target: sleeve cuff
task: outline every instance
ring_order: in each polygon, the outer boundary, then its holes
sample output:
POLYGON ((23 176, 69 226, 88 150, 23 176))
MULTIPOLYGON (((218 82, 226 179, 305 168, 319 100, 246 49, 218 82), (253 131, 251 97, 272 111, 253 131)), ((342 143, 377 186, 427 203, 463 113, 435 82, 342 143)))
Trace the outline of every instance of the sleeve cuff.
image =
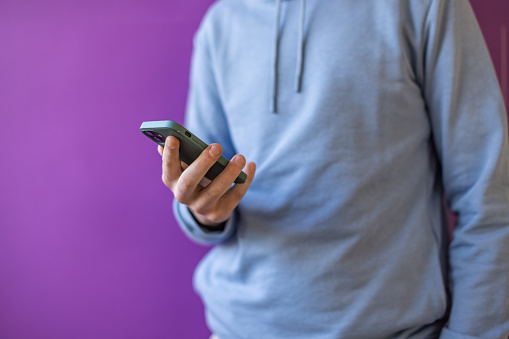
POLYGON ((209 231, 201 228, 199 224, 186 206, 173 199, 173 211, 175 219, 185 234, 194 242, 205 245, 212 245, 220 243, 224 241, 234 234, 236 229, 235 225, 236 225, 238 216, 236 210, 225 224, 223 231, 209 231))

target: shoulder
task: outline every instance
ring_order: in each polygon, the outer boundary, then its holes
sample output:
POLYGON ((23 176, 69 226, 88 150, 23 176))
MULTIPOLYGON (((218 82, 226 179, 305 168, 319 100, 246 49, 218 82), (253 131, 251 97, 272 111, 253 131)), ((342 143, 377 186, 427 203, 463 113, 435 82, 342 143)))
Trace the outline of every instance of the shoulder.
POLYGON ((202 26, 208 27, 209 26, 215 26, 220 25, 225 23, 233 17, 243 16, 242 15, 247 12, 245 1, 239 0, 218 0, 211 5, 208 9, 202 21, 202 26))
POLYGON ((195 35, 195 39, 204 43, 214 45, 226 39, 230 32, 234 31, 240 27, 237 26, 242 24, 242 19, 248 15, 249 11, 247 3, 250 0, 220 0, 213 3, 207 10, 195 35))

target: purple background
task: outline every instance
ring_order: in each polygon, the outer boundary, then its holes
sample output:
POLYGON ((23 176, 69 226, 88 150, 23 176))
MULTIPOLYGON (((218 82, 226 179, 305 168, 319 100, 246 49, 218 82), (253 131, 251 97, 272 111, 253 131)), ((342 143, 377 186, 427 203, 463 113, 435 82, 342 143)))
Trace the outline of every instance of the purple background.
MULTIPOLYGON (((132 0, 93 0, 81 1, 59 0, 0 0, 0 338, 12 339, 37 338, 207 338, 209 332, 204 324, 202 304, 191 287, 192 271, 207 249, 190 242, 176 226, 171 213, 171 194, 160 181, 160 159, 155 146, 138 131, 143 120, 183 119, 193 33, 211 0, 132 0)), ((501 82, 507 84, 507 60, 503 60, 501 33, 509 24, 509 0, 472 0, 493 57, 501 82)), ((504 93, 507 101, 509 91, 505 86, 504 93)))

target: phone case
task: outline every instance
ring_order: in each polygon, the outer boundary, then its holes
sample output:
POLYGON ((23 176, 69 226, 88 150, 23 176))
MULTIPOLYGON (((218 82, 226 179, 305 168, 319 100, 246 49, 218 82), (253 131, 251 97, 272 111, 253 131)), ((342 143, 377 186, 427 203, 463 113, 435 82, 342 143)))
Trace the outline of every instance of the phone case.
MULTIPOLYGON (((142 133, 155 142, 164 147, 165 139, 170 135, 178 138, 180 142, 180 146, 179 153, 181 161, 189 165, 197 158, 208 145, 181 125, 173 121, 166 120, 164 121, 149 121, 143 122, 140 128, 142 133)), ((220 173, 224 170, 229 161, 225 158, 222 155, 215 164, 210 169, 205 176, 207 178, 212 180, 220 173)), ((241 172, 234 182, 237 183, 243 183, 246 181, 247 175, 243 172, 241 172)))

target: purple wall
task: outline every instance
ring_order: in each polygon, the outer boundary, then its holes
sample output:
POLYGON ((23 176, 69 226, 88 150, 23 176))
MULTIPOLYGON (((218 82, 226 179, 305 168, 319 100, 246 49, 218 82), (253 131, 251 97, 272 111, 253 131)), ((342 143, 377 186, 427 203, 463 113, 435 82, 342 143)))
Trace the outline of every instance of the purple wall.
POLYGON ((171 212, 170 193, 160 181, 160 158, 154 145, 138 131, 142 120, 172 119, 182 121, 193 33, 211 0, 189 1, 140 0, 136 1, 0 0, 0 338, 53 338, 204 338, 209 334, 203 320, 201 303, 191 288, 192 271, 205 249, 189 242, 175 226, 171 212))
MULTIPOLYGON (((193 33, 211 0, 178 1, 174 0, 94 0, 80 1, 58 0, 1 0, 0 9, 0 338, 14 339, 113 338, 206 338, 209 333, 204 324, 202 304, 191 288, 192 270, 207 249, 189 242, 176 226, 171 213, 171 194, 160 181, 160 158, 153 144, 137 130, 143 120, 170 119, 182 122, 193 33)), ((507 78, 507 60, 503 61, 501 52, 503 24, 509 27, 509 2, 505 0, 472 0, 490 47, 501 81, 507 78)))
POLYGON ((492 57, 493 62, 498 75, 507 108, 509 105, 509 31, 509 0, 470 0, 478 19, 492 57))

